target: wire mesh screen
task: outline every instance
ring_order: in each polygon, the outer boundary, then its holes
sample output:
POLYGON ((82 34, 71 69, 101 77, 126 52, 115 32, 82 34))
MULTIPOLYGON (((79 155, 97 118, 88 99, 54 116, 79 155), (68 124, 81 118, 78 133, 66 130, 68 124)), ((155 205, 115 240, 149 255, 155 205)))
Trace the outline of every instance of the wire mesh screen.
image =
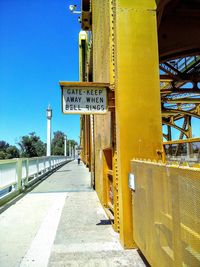
POLYGON ((169 166, 161 164, 152 163, 137 161, 131 161, 132 173, 135 175, 136 189, 133 193, 133 211, 134 239, 139 247, 146 257, 152 266, 164 267, 183 266, 195 267, 200 266, 200 171, 183 167, 169 166))

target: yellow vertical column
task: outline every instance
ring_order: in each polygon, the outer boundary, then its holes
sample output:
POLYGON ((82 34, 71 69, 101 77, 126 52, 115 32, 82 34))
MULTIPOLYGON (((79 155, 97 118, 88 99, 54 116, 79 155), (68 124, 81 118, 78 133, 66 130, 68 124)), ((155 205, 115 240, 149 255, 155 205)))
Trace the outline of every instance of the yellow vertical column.
MULTIPOLYGON (((86 75, 86 68, 87 56, 88 38, 87 32, 83 31, 80 31, 79 36, 79 80, 83 82, 85 81, 86 75)), ((81 115, 81 123, 82 121, 81 128, 81 140, 80 140, 82 148, 81 155, 83 162, 86 163, 87 159, 87 128, 86 115, 81 115)))
POLYGON ((130 160, 134 158, 159 160, 161 157, 160 152, 162 148, 161 114, 159 84, 159 67, 157 37, 156 12, 155 0, 118 0, 116 3, 116 47, 117 51, 116 61, 117 65, 116 72, 116 89, 115 93, 116 99, 116 115, 117 137, 117 146, 119 177, 120 239, 125 248, 130 248, 134 246, 133 233, 132 212, 132 203, 131 192, 128 186, 128 175, 130 171, 130 160))

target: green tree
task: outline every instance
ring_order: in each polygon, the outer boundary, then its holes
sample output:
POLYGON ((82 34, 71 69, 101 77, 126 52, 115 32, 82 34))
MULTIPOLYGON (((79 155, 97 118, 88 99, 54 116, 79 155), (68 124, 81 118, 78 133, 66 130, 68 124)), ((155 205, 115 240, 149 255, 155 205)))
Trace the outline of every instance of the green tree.
MULTIPOLYGON (((65 134, 61 131, 56 131, 55 133, 54 131, 54 136, 52 140, 52 147, 51 145, 52 151, 52 155, 64 155, 64 140, 65 134)), ((71 146, 77 145, 77 142, 73 140, 67 140, 67 152, 69 156, 69 143, 71 143, 71 146)))
POLYGON ((20 142, 17 144, 20 146, 21 150, 21 156, 24 157, 37 157, 44 156, 46 151, 46 149, 45 144, 41 141, 40 137, 35 134, 35 132, 33 132, 28 135, 24 136, 22 136, 20 142))
POLYGON ((3 152, 1 149, 0 154, 0 160, 5 159, 6 158, 6 154, 4 150, 3 152))
POLYGON ((6 150, 6 159, 19 158, 20 156, 19 149, 15 146, 9 146, 6 150))
POLYGON ((56 131, 55 133, 54 131, 54 136, 52 140, 52 144, 51 147, 52 151, 52 155, 64 155, 64 138, 65 134, 61 131, 56 131))
POLYGON ((15 146, 10 146, 7 142, 2 140, 1 142, 0 140, 0 159, 7 159, 18 158, 19 156, 19 149, 15 146))
POLYGON ((5 159, 6 157, 6 150, 9 146, 10 145, 6 142, 2 140, 1 142, 0 140, 0 159, 5 159))
POLYGON ((6 151, 6 150, 9 146, 9 144, 5 141, 1 140, 0 143, 0 151, 6 151))

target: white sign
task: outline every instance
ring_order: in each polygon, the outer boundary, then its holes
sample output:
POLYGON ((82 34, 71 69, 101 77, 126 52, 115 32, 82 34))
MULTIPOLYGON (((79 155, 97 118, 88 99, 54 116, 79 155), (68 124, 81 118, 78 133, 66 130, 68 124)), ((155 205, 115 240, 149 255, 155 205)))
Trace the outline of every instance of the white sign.
POLYGON ((131 188, 134 192, 135 190, 135 177, 133 173, 129 173, 128 180, 130 190, 131 188))
POLYGON ((106 88, 88 87, 63 87, 62 90, 62 101, 63 113, 68 114, 66 113, 81 114, 105 114, 107 111, 107 92, 106 88))

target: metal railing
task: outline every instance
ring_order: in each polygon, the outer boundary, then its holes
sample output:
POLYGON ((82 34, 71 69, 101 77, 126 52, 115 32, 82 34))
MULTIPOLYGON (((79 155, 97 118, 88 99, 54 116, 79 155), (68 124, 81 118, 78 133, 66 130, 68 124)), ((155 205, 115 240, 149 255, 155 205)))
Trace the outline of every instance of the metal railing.
POLYGON ((167 161, 187 162, 188 164, 192 166, 192 164, 196 163, 200 164, 200 138, 190 138, 192 139, 179 140, 163 142, 163 144, 166 156, 167 161))
POLYGON ((0 160, 0 206, 12 198, 24 191, 30 186, 37 182, 41 178, 54 169, 67 162, 71 160, 71 158, 62 156, 51 156, 49 157, 23 158, 7 160, 0 160))

